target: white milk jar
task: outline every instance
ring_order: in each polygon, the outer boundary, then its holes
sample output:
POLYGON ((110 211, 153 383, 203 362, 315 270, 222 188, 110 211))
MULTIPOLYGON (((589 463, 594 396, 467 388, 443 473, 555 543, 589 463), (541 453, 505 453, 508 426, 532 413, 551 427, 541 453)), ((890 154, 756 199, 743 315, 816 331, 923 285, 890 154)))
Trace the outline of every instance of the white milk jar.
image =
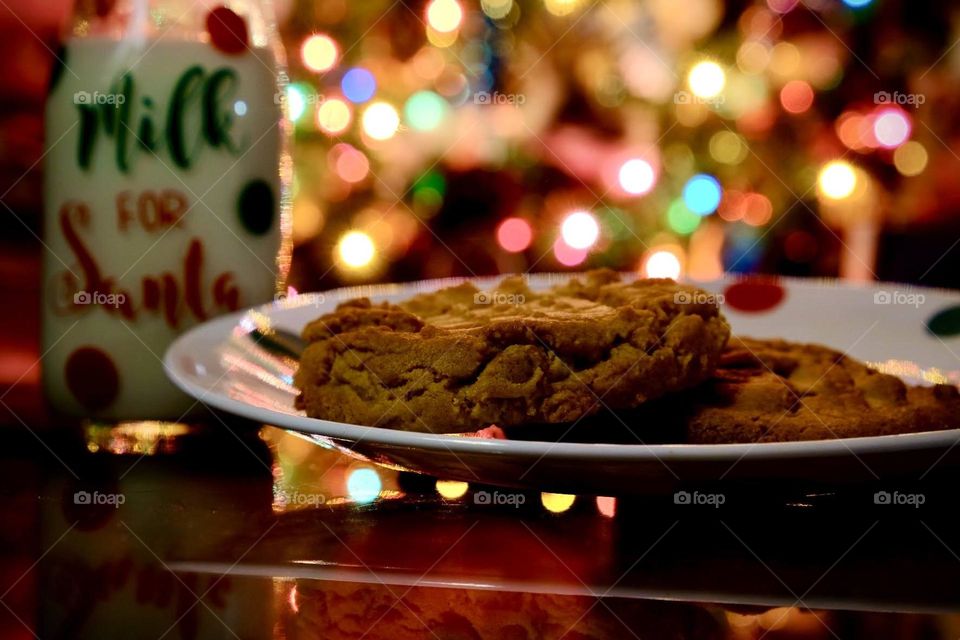
POLYGON ((180 332, 217 315, 271 300, 282 285, 290 262, 290 161, 285 145, 289 125, 282 114, 281 97, 287 82, 270 2, 253 0, 78 0, 51 82, 46 111, 43 337, 43 375, 46 394, 53 408, 62 413, 104 419, 181 419, 195 404, 166 379, 161 361, 168 345, 180 332))

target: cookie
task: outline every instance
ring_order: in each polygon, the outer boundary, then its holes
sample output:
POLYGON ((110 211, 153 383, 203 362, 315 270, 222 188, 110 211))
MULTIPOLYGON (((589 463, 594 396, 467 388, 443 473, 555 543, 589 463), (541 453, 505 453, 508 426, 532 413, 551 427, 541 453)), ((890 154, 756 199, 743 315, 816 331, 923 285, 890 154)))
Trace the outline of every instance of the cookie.
POLYGON ((956 387, 947 385, 925 387, 908 385, 897 377, 879 372, 863 363, 832 349, 817 345, 733 337, 712 379, 685 395, 687 401, 659 409, 662 415, 668 412, 675 415, 682 405, 687 407, 683 420, 687 443, 731 443, 776 442, 874 436, 960 428, 960 396, 956 387))
POLYGON ((521 276, 508 277, 491 291, 480 291, 470 283, 420 295, 398 305, 358 299, 343 304, 305 327, 303 335, 308 343, 294 381, 300 392, 296 405, 311 417, 372 426, 441 433, 470 431, 496 424, 504 427, 540 423, 553 424, 571 422, 594 413, 601 407, 630 408, 667 393, 693 386, 709 377, 730 334, 713 298, 702 290, 665 279, 624 281, 615 272, 600 269, 565 281, 544 292, 531 291, 521 276))

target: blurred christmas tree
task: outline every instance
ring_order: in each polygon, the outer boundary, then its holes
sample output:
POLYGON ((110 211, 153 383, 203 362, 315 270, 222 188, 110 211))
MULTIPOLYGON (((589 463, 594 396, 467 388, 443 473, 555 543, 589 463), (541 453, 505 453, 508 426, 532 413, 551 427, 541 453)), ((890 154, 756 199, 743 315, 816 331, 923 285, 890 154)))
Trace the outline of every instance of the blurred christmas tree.
POLYGON ((960 95, 944 86, 957 74, 951 23, 944 7, 880 0, 769 0, 765 2, 582 0, 442 0, 356 3, 300 0, 291 7, 285 30, 292 78, 286 102, 297 131, 294 221, 299 270, 293 282, 312 288, 346 282, 610 266, 656 276, 714 278, 725 270, 873 277, 878 230, 950 214, 960 191, 950 175, 960 162, 950 147, 957 128, 950 115, 960 95))

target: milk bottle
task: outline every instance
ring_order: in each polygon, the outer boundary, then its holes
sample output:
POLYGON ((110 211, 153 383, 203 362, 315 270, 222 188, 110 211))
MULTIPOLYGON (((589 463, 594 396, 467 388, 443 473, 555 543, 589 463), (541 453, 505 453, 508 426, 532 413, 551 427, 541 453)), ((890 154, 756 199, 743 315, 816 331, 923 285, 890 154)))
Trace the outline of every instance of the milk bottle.
POLYGON ((166 379, 161 361, 167 346, 181 332, 212 317, 272 299, 282 285, 289 265, 290 162, 285 143, 288 126, 280 105, 286 79, 269 3, 255 0, 78 0, 73 21, 52 75, 46 113, 43 339, 43 375, 46 394, 53 407, 61 412, 103 419, 182 419, 196 405, 166 379))

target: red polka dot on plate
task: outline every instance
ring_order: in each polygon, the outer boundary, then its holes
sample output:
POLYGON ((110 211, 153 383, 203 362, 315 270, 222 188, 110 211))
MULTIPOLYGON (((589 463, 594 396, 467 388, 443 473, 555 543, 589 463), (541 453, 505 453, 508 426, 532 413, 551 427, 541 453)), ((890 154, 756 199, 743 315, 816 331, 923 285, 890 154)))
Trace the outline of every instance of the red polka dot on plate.
POLYGON ((116 366, 108 355, 96 347, 81 347, 71 353, 66 362, 65 371, 66 385, 78 402, 85 408, 91 411, 98 411, 109 407, 115 400, 119 392, 119 376, 116 366))
POLYGON ((755 277, 742 280, 727 287, 724 293, 724 301, 726 305, 737 311, 753 313, 769 311, 779 305, 785 297, 787 291, 773 278, 761 278, 755 277))
POLYGON ((233 11, 225 6, 221 6, 209 11, 206 20, 206 27, 213 45, 222 52, 232 55, 241 53, 247 49, 248 43, 248 32, 245 20, 233 11))

